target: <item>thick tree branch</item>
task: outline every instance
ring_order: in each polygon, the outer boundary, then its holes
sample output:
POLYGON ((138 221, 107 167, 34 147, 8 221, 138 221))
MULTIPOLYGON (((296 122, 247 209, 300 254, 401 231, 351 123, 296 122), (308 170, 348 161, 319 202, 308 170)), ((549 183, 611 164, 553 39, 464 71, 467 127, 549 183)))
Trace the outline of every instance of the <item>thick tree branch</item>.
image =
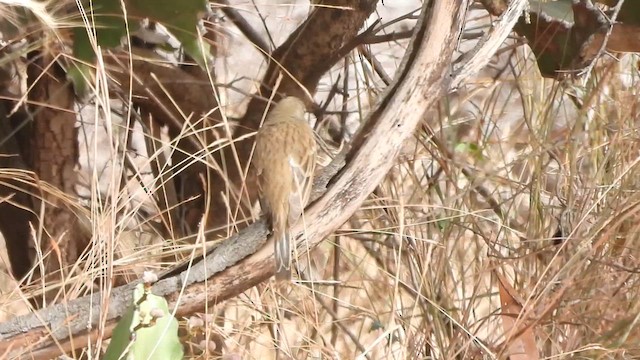
MULTIPOLYGON (((306 20, 270 56, 270 61, 258 94, 249 102, 245 115, 240 121, 241 126, 237 128, 234 138, 241 138, 257 130, 267 106, 263 98, 269 98, 278 78, 282 75, 282 79, 279 85, 278 93, 307 98, 307 93, 314 94, 321 77, 334 66, 341 57, 337 56, 342 46, 356 37, 359 30, 375 9, 378 0, 329 0, 322 3, 328 7, 316 7, 306 20)), ((211 207, 207 219, 207 227, 212 228, 224 228, 229 220, 224 214, 230 208, 233 212, 254 201, 256 197, 256 187, 251 174, 245 179, 245 168, 249 162, 253 147, 253 137, 235 143, 235 148, 224 148, 215 155, 226 171, 223 180, 215 178, 211 181, 211 186, 208 190, 211 207), (243 194, 234 194, 229 197, 229 184, 245 184, 243 194), (244 204, 240 204, 236 199, 244 199, 244 204)), ((232 189, 232 193, 238 193, 237 189, 232 189)))
POLYGON ((497 51, 502 46, 514 27, 528 3, 528 0, 512 0, 509 5, 501 15, 499 20, 495 22, 490 29, 476 45, 473 50, 464 55, 464 61, 456 67, 453 74, 452 87, 456 88, 461 85, 464 81, 484 67, 497 51))
MULTIPOLYGON (((145 49, 134 48, 131 55, 127 52, 115 52, 104 55, 105 61, 109 66, 109 75, 113 77, 125 94, 130 92, 133 96, 132 101, 153 116, 154 120, 169 127, 172 133, 177 135, 183 128, 186 121, 190 120, 193 124, 205 115, 220 120, 219 108, 211 84, 203 71, 200 77, 192 75, 162 59, 152 51, 145 49)), ((201 149, 203 144, 192 136, 186 138, 190 141, 188 148, 201 149)))

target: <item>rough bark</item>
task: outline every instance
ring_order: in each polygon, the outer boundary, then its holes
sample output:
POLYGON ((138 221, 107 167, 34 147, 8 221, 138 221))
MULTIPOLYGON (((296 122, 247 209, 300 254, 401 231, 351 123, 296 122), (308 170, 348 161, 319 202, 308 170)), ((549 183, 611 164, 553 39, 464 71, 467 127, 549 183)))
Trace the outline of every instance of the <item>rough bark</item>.
MULTIPOLYGON (((179 142, 180 151, 176 153, 171 163, 179 164, 189 156, 204 150, 205 145, 221 138, 240 139, 257 129, 266 107, 264 99, 269 97, 279 75, 284 75, 277 92, 306 98, 306 91, 313 94, 320 79, 340 58, 342 47, 356 36, 365 21, 375 10, 376 0, 334 0, 323 3, 328 7, 318 7, 310 15, 270 56, 270 61, 259 91, 249 104, 246 112, 233 134, 230 126, 219 127, 221 132, 202 131, 205 127, 219 124, 223 121, 207 74, 195 77, 178 68, 138 59, 132 59, 133 71, 128 72, 129 60, 127 55, 118 55, 119 61, 110 60, 111 64, 119 63, 118 68, 113 74, 125 91, 132 89, 134 103, 153 116, 154 120, 169 126, 171 135, 175 138, 179 137, 184 127, 193 127, 203 134, 200 139, 190 135, 179 142), (206 121, 198 122, 206 114, 206 121)), ((216 164, 215 168, 208 167, 202 162, 197 162, 184 169, 175 169, 183 174, 177 181, 183 192, 181 200, 194 199, 183 206, 187 228, 194 232, 205 211, 206 198, 209 202, 206 227, 222 229, 217 235, 226 237, 228 223, 239 213, 241 218, 251 213, 249 209, 257 197, 253 177, 246 179, 244 175, 249 162, 254 140, 250 137, 219 150, 211 155, 209 164, 216 164)))
MULTIPOLYGON (((18 77, 19 69, 18 64, 10 62, 0 66, 0 94, 4 99, 0 101, 0 231, 4 237, 12 273, 16 279, 20 279, 27 274, 31 267, 30 251, 32 239, 30 225, 34 221, 30 192, 31 188, 24 182, 28 177, 25 151, 29 136, 29 120, 22 108, 10 115, 11 110, 16 106, 16 101, 8 100, 17 97, 16 84, 14 80, 18 77)), ((6 56, 6 51, 0 51, 0 56, 6 56)))
MULTIPOLYGON (((257 130, 267 106, 263 98, 269 98, 279 76, 282 75, 276 100, 283 94, 296 96, 303 99, 307 98, 306 93, 314 94, 320 78, 338 62, 341 48, 355 37, 367 18, 374 12, 377 0, 334 0, 324 2, 325 7, 316 7, 305 21, 270 55, 270 61, 257 97, 252 98, 234 136, 237 139, 257 130)), ((235 143, 235 148, 219 151, 219 159, 223 160, 226 172, 224 182, 218 176, 212 180, 209 198, 211 206, 206 224, 212 228, 226 227, 228 219, 224 214, 228 209, 234 212, 248 212, 246 207, 256 201, 257 189, 251 171, 245 180, 244 175, 253 148, 254 138, 252 137, 235 143), (229 194, 229 184, 233 184, 237 187, 244 182, 246 185, 242 194, 236 188, 236 194, 229 194), (224 198, 231 200, 229 204, 225 203, 224 198)))
POLYGON ((0 174, 0 231, 4 237, 12 273, 16 279, 20 279, 27 274, 31 267, 30 250, 31 232, 30 225, 34 219, 32 208, 31 198, 24 183, 13 178, 8 171, 19 169, 23 171, 27 169, 21 149, 14 133, 15 129, 12 125, 8 116, 7 108, 10 104, 4 101, 0 101, 0 171, 4 169, 8 170, 6 174, 0 174))
MULTIPOLYGON (((306 229, 301 223, 293 229, 300 247, 304 243, 312 247, 345 222, 356 210, 392 167, 403 144, 413 133, 417 124, 425 120, 424 116, 448 87, 451 57, 461 31, 469 1, 449 0, 424 1, 423 13, 410 47, 394 82, 367 119, 373 126, 369 128, 369 134, 359 147, 352 149, 345 167, 338 171, 340 166, 329 166, 322 178, 329 188, 305 213, 306 229)), ((264 222, 258 222, 227 241, 208 255, 205 260, 179 274, 163 278, 152 288, 155 294, 167 296, 171 307, 177 306, 177 316, 183 316, 204 309, 206 304, 219 302, 236 295, 271 276, 274 271, 271 247, 261 246, 268 232, 264 222), (260 249, 248 258, 240 254, 247 248, 260 249)), ((47 334, 59 340, 66 339, 70 333, 91 338, 97 337, 97 332, 86 333, 87 323, 96 327, 100 318, 99 311, 89 311, 100 306, 100 295, 72 301, 65 305, 69 313, 81 315, 72 319, 66 319, 63 304, 43 311, 38 316, 21 317, 0 325, 0 353, 11 347, 15 348, 24 347, 47 334), (47 333, 40 319, 44 319, 48 329, 57 329, 47 333)), ((102 328, 109 335, 117 318, 131 301, 132 284, 112 291, 107 322, 102 328)), ((54 346, 43 349, 50 341, 33 346, 32 358, 51 358, 58 348, 54 346)))
POLYGON ((36 185, 40 201, 34 206, 37 214, 44 205, 43 217, 40 219, 43 230, 39 244, 45 255, 49 250, 54 250, 45 260, 45 269, 47 276, 56 273, 62 268, 75 262, 87 246, 87 236, 76 229, 77 218, 75 214, 73 201, 64 195, 74 196, 77 179, 76 169, 78 158, 76 115, 74 109, 74 93, 71 85, 67 80, 64 72, 49 55, 38 52, 29 55, 28 78, 32 90, 28 93, 33 120, 29 164, 36 175, 36 185), (50 187, 62 192, 62 194, 53 192, 50 187), (51 186, 43 187, 43 182, 51 186))

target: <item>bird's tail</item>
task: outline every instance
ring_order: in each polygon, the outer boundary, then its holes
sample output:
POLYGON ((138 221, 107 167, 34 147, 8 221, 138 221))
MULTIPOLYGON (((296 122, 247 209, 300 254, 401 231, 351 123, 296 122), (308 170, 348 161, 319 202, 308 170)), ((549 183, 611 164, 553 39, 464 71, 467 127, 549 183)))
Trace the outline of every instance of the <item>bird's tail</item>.
POLYGON ((291 250, 290 235, 288 231, 283 231, 274 233, 274 246, 275 268, 276 266, 275 277, 277 281, 289 281, 291 278, 291 250))

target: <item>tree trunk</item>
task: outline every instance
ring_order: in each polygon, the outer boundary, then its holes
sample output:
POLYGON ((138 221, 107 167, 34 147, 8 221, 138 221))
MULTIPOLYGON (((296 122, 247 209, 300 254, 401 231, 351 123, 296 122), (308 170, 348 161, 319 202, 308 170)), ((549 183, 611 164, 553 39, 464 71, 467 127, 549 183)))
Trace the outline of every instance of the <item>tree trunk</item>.
POLYGON ((63 70, 48 54, 32 53, 28 67, 28 77, 31 90, 28 95, 34 120, 32 128, 30 164, 37 177, 37 182, 40 198, 34 212, 42 214, 41 222, 42 232, 39 237, 39 245, 45 257, 43 269, 47 275, 60 274, 59 270, 75 262, 88 244, 80 231, 75 231, 77 218, 73 211, 73 199, 77 178, 78 145, 77 140, 76 114, 74 110, 74 94, 71 83, 67 81, 63 70), (54 251, 47 256, 49 249, 54 251), (44 187, 45 183, 52 187, 44 187))
MULTIPOLYGON (((34 219, 32 208, 31 198, 25 190, 25 183, 15 179, 11 174, 0 174, 0 231, 4 238, 11 267, 11 272, 18 281, 27 274, 31 268, 30 250, 31 234, 30 224, 34 219)), ((21 148, 13 127, 8 116, 8 110, 10 102, 0 101, 0 169, 6 169, 10 171, 23 170, 27 169, 21 148)))

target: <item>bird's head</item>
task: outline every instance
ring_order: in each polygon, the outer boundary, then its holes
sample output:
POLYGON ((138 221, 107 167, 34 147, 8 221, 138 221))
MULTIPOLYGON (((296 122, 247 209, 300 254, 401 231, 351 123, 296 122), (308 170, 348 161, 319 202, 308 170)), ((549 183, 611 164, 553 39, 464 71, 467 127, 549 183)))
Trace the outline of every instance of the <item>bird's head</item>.
POLYGON ((289 96, 284 98, 274 107, 273 112, 280 114, 286 114, 299 119, 304 119, 304 115, 306 111, 306 107, 304 102, 300 99, 293 96, 289 96))

